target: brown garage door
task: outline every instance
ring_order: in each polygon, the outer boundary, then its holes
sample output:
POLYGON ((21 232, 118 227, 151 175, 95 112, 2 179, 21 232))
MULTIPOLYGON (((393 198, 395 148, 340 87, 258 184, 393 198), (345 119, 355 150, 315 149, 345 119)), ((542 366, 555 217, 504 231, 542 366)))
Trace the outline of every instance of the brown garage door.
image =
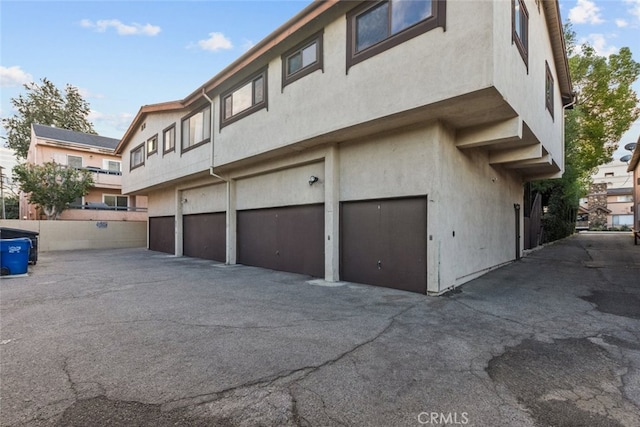
POLYGON ((238 263, 320 277, 324 276, 324 205, 305 205, 300 206, 241 211, 237 214, 237 249, 238 263))
POLYGON ((183 216, 183 254, 186 256, 214 260, 224 262, 226 259, 226 216, 223 211, 222 213, 218 213, 196 214, 183 216))
POLYGON ((149 217, 149 249, 151 250, 174 254, 175 252, 175 223, 174 216, 167 216, 163 217, 149 217))
POLYGON ((341 279, 349 281, 393 288, 426 294, 427 216, 427 197, 415 198, 391 199, 345 202, 341 203, 341 279))

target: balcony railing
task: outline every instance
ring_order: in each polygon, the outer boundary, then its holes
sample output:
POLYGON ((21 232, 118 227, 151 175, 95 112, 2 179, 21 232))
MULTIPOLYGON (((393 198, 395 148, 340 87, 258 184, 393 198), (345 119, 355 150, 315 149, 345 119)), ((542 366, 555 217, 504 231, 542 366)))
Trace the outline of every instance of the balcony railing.
POLYGON ((96 167, 88 166, 89 167, 75 168, 81 170, 85 170, 99 174, 114 175, 121 176, 123 172, 119 171, 109 170, 96 167))
POLYGON ((110 206, 105 203, 92 202, 88 202, 83 205, 73 204, 69 205, 69 209, 95 210, 101 210, 129 212, 147 212, 147 207, 137 207, 115 206, 110 206))

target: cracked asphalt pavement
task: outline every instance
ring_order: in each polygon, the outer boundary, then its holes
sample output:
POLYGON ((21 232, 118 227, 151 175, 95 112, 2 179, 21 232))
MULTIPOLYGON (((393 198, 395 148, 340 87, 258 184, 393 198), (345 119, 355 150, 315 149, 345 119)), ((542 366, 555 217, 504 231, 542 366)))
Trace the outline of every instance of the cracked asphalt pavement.
POLYGON ((174 257, 141 249, 80 251, 40 253, 38 266, 30 266, 28 276, 0 280, 0 426, 405 426, 438 425, 500 426, 640 426, 640 248, 628 234, 606 234, 580 234, 533 252, 523 259, 486 274, 447 296, 435 297, 352 283, 329 284, 304 276, 243 266, 227 266, 205 260, 174 257))

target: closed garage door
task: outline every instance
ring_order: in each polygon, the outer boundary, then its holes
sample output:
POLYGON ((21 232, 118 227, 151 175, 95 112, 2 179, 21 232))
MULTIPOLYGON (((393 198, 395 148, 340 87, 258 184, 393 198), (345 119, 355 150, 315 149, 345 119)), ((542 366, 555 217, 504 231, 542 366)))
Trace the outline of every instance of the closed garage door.
POLYGON ((175 223, 174 216, 168 216, 164 217, 149 217, 149 249, 151 250, 174 254, 175 252, 175 223))
POLYGON ((189 215, 183 216, 183 254, 186 256, 214 260, 224 262, 226 259, 226 216, 224 212, 221 213, 213 213, 189 215))
POLYGON ((391 199, 345 202, 341 204, 341 279, 349 281, 393 288, 426 294, 427 269, 426 265, 427 245, 427 197, 415 198, 391 199))
POLYGON ((238 263, 320 277, 324 276, 324 205, 306 205, 290 207, 240 211, 237 215, 237 221, 238 263))

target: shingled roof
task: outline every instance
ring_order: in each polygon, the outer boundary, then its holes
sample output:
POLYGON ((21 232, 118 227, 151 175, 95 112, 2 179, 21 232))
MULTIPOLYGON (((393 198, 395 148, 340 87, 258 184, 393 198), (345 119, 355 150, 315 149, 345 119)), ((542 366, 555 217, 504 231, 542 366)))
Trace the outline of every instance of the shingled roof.
POLYGON ((55 141, 78 144, 88 146, 114 150, 120 141, 119 139, 112 138, 91 134, 63 129, 45 125, 33 124, 33 129, 36 137, 55 141))

